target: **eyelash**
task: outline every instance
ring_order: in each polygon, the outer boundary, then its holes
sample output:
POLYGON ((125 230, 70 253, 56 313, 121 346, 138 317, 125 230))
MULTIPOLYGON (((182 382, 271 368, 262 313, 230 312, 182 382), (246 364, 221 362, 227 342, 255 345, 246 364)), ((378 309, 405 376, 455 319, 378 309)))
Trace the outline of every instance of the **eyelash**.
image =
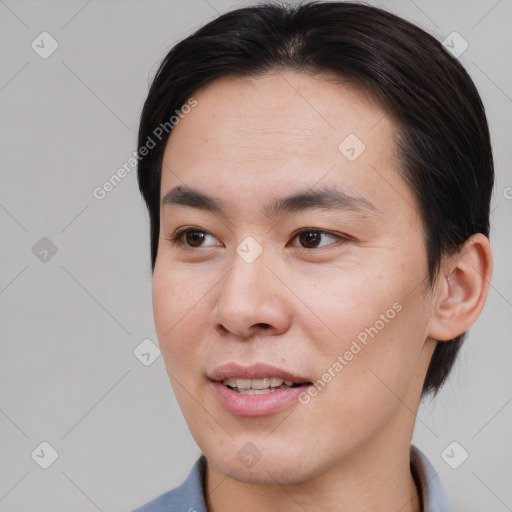
MULTIPOLYGON (((179 245, 187 250, 200 249, 202 247, 193 247, 183 242, 184 235, 191 233, 201 233, 207 235, 211 235, 208 231, 198 228, 187 227, 179 229, 169 238, 166 239, 174 245, 179 245)), ((294 233, 292 240, 304 233, 320 233, 335 238, 339 241, 344 242, 350 241, 350 237, 335 234, 328 231, 316 228, 304 228, 294 233)), ((325 246, 319 248, 315 247, 311 248, 303 247, 298 247, 304 251, 309 252, 316 249, 317 250, 324 248, 325 246)), ((327 247, 333 244, 337 242, 327 244, 327 247)))

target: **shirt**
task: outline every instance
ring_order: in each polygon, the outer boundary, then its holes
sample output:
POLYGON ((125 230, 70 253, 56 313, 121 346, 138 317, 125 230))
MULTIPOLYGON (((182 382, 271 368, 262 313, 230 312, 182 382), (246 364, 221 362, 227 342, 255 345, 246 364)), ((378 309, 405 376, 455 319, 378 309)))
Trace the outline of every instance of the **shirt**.
MULTIPOLYGON (((181 486, 174 488, 131 512, 207 512, 204 495, 204 482, 206 463, 205 455, 201 455, 194 465, 188 476, 181 486)), ((420 494, 420 500, 423 505, 422 512, 450 512, 450 505, 437 472, 423 453, 416 446, 411 446, 411 470, 420 494)))

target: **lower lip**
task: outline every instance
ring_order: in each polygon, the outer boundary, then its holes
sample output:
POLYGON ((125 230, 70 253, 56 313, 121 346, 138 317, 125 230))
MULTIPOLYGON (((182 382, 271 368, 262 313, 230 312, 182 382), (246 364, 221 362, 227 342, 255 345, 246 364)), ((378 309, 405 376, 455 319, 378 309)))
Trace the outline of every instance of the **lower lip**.
POLYGON ((286 389, 282 389, 264 394, 254 395, 246 395, 231 390, 226 386, 220 382, 212 382, 215 391, 222 405, 229 413, 239 416, 263 416, 272 414, 280 411, 291 404, 296 403, 299 395, 307 389, 307 385, 286 389))

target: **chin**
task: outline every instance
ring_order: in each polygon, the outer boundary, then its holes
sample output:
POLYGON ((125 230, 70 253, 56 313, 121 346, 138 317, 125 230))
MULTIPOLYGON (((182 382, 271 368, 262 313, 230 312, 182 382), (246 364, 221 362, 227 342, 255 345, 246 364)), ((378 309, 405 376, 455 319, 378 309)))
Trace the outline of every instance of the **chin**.
POLYGON ((284 446, 263 448, 259 451, 253 450, 250 442, 242 443, 243 449, 238 449, 239 442, 227 454, 216 450, 210 451, 203 450, 208 460, 217 470, 235 480, 249 484, 266 484, 273 485, 300 484, 314 477, 317 470, 315 456, 292 450, 293 442, 288 443, 284 446))
POLYGON ((299 484, 308 480, 308 477, 299 473, 295 464, 286 467, 286 468, 276 465, 275 461, 267 461, 268 462, 259 461, 253 468, 247 468, 240 464, 221 462, 221 465, 216 464, 219 470, 224 474, 237 481, 249 484, 270 485, 281 484, 279 485, 299 484))

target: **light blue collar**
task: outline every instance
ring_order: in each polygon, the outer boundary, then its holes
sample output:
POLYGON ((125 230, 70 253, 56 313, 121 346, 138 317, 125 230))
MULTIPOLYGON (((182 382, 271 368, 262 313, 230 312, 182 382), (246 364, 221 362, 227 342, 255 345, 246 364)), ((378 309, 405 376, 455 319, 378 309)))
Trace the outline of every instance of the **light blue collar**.
POLYGON ((422 452, 415 446, 411 444, 411 470, 417 481, 421 487, 421 492, 423 504, 423 512, 450 512, 450 505, 446 494, 438 474, 430 462, 422 452))

